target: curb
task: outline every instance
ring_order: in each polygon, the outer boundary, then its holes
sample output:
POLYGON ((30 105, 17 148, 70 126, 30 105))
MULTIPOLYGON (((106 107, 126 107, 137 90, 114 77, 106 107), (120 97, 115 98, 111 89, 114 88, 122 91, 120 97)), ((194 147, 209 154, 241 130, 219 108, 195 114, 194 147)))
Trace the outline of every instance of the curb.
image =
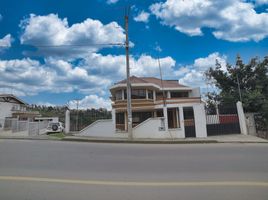
POLYGON ((154 140, 150 140, 152 141, 146 140, 131 140, 133 141, 126 140, 122 140, 104 139, 100 139, 80 138, 56 138, 58 137, 52 138, 41 138, 35 137, 37 138, 29 137, 0 137, 0 139, 13 140, 40 140, 49 141, 47 140, 54 141, 59 141, 80 142, 99 143, 113 143, 138 144, 209 144, 218 143, 243 144, 258 144, 256 143, 263 144, 268 144, 268 142, 262 141, 228 141, 208 140, 181 140, 154 140))
POLYGON ((84 142, 101 143, 122 143, 139 144, 197 144, 214 143, 218 143, 218 141, 216 140, 209 140, 191 141, 176 141, 172 140, 168 141, 167 140, 161 141, 151 140, 153 141, 141 140, 131 140, 133 141, 125 140, 111 140, 93 139, 92 139, 74 138, 63 138, 62 141, 67 141, 80 142, 84 142))

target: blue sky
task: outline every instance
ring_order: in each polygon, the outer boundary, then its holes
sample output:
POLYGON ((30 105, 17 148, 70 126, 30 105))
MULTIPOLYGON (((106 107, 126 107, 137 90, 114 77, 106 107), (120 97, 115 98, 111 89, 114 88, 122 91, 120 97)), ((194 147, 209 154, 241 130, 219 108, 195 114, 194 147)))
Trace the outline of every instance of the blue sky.
POLYGON ((224 66, 227 62, 233 64, 236 56, 239 52, 245 62, 256 56, 262 58, 267 55, 268 47, 268 0, 161 0, 150 1, 134 0, 91 0, 62 1, 48 0, 0 0, 0 93, 12 93, 20 97, 30 104, 61 105, 68 103, 72 106, 76 105, 73 99, 81 99, 80 108, 101 107, 110 108, 109 93, 109 86, 125 77, 125 48, 105 44, 118 43, 124 43, 124 10, 126 6, 131 6, 129 25, 130 40, 132 44, 130 62, 132 75, 141 76, 159 76, 157 57, 160 57, 164 78, 171 79, 179 79, 181 83, 194 87, 200 86, 206 92, 206 86, 203 74, 209 67, 213 67, 216 59, 224 66))

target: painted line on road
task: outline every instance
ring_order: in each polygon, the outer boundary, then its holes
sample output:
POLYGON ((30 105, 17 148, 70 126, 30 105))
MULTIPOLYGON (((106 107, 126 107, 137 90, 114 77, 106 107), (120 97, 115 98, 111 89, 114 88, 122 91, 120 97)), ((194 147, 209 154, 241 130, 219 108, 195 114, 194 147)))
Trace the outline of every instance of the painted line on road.
POLYGON ((243 181, 202 181, 180 182, 152 182, 120 181, 104 181, 92 180, 70 179, 61 179, 49 178, 35 177, 13 176, 0 176, 0 181, 18 181, 37 182, 58 183, 76 184, 91 185, 115 186, 247 186, 264 187, 268 187, 268 182, 243 181))

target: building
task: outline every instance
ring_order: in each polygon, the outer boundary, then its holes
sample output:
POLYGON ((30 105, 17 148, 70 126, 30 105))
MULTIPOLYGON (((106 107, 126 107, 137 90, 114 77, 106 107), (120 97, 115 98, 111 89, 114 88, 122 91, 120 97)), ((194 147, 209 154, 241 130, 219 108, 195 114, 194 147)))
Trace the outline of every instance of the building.
POLYGON ((7 119, 15 118, 19 120, 26 120, 33 121, 34 117, 39 116, 40 116, 39 112, 35 112, 27 111, 27 104, 22 100, 15 96, 11 94, 0 94, 0 129, 3 129, 6 122, 6 124, 7 124, 9 120, 7 119))
MULTIPOLYGON (((176 80, 163 80, 152 77, 130 77, 131 89, 133 138, 174 138, 197 137, 207 137, 206 126, 206 119, 205 115, 204 104, 201 100, 200 92, 199 88, 191 88, 181 84, 176 80)), ((102 120, 98 121, 81 131, 80 135, 123 137, 127 137, 127 108, 126 79, 115 84, 110 88, 112 104, 112 120, 102 120)))

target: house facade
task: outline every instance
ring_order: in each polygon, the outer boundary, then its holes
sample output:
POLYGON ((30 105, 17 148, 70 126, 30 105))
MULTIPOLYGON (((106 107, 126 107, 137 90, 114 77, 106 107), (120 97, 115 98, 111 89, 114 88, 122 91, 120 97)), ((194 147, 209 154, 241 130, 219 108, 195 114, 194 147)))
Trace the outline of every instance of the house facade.
MULTIPOLYGON (((152 77, 137 77, 134 76, 130 77, 131 89, 132 124, 133 138, 174 138, 197 137, 207 137, 204 104, 201 100, 199 88, 191 88, 181 84, 176 80, 163 80, 152 77)), ((110 88, 112 104, 112 120, 104 120, 98 121, 81 131, 81 135, 103 136, 122 137, 127 137, 128 118, 127 117, 127 107, 126 80, 119 81, 121 82, 116 83, 110 88)))
POLYGON ((0 130, 4 128, 5 123, 7 123, 8 119, 15 118, 19 120, 28 120, 32 121, 36 116, 40 116, 39 112, 33 112, 27 111, 27 104, 22 100, 15 96, 11 94, 0 94, 0 130))

